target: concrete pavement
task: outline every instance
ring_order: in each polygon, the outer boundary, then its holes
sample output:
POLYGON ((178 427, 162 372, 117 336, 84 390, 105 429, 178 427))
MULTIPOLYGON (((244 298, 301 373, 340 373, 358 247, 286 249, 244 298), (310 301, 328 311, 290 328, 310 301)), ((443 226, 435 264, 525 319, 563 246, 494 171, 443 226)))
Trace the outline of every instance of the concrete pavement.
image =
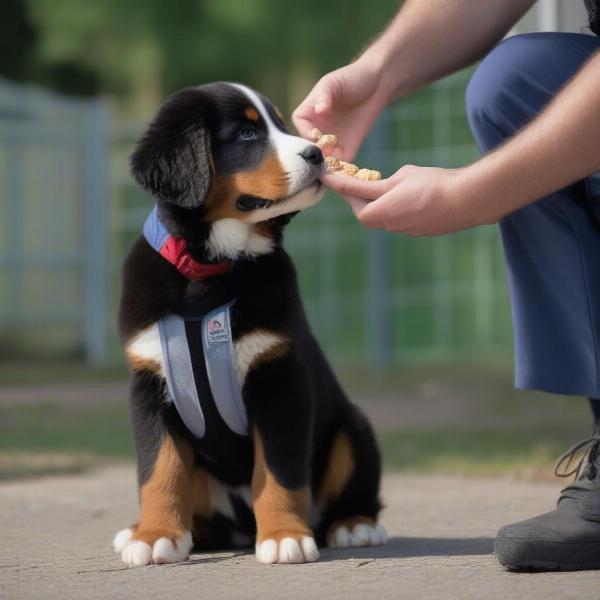
POLYGON ((382 518, 391 538, 386 547, 342 550, 322 550, 320 563, 304 565, 258 565, 252 555, 228 552, 193 556, 189 563, 128 569, 109 547, 114 533, 136 519, 135 475, 132 465, 111 466, 82 476, 66 476, 0 483, 0 599, 112 599, 129 598, 226 599, 283 598, 287 600, 321 598, 350 600, 356 598, 396 599, 545 598, 600 598, 600 572, 525 574, 508 573, 499 567, 493 555, 493 537, 499 526, 552 508, 559 489, 558 484, 521 482, 508 479, 395 474, 385 476, 383 497, 387 507, 382 518))

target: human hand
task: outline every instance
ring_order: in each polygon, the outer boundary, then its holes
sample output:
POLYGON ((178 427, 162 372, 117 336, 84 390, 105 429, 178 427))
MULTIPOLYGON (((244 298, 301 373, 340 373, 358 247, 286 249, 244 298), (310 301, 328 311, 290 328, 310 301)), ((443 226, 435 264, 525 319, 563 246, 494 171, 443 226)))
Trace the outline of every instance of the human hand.
POLYGON ((380 112, 389 100, 383 85, 383 80, 373 60, 364 56, 353 63, 329 73, 321 78, 291 116, 300 135, 309 138, 311 129, 316 128, 325 133, 334 133, 337 137, 338 143, 331 153, 335 157, 349 162, 353 160, 364 138, 372 127, 380 112))
POLYGON ((491 213, 494 204, 478 192, 467 169, 447 169, 406 165, 390 177, 379 181, 363 181, 335 174, 326 175, 323 179, 325 185, 346 199, 358 220, 368 228, 403 233, 412 236, 433 236, 466 229, 480 224, 497 222, 498 216, 491 213))

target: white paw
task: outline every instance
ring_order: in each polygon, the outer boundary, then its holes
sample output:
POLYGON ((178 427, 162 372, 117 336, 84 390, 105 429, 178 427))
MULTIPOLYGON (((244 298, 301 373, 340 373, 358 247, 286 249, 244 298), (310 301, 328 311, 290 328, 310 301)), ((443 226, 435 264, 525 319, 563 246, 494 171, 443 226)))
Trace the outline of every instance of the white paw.
POLYGON ((381 524, 372 525, 365 523, 359 523, 355 525, 351 531, 344 525, 338 527, 331 535, 329 539, 329 547, 335 548, 358 547, 382 545, 387 544, 387 534, 384 528, 381 524))
MULTIPOLYGON (((142 566, 150 564, 163 564, 181 562, 187 560, 193 544, 192 537, 190 532, 185 532, 181 537, 175 540, 166 537, 162 537, 155 541, 152 547, 148 544, 142 541, 136 540, 132 540, 126 543, 121 552, 121 557, 124 563, 130 566, 142 566)), ((116 538, 114 544, 116 549, 116 538)))
POLYGON ((256 557, 258 561, 264 564, 271 564, 275 563, 286 564, 310 562, 316 562, 320 555, 313 537, 305 536, 299 541, 291 537, 286 537, 278 542, 274 539, 268 539, 260 543, 256 543, 256 557))
POLYGON ((152 548, 144 542, 134 540, 126 544, 121 553, 121 557, 124 563, 130 566, 142 566, 150 564, 152 560, 152 548))
POLYGON ((121 553, 127 544, 131 539, 134 533, 132 529, 127 528, 122 530, 121 530, 114 536, 112 544, 113 548, 116 553, 121 553))

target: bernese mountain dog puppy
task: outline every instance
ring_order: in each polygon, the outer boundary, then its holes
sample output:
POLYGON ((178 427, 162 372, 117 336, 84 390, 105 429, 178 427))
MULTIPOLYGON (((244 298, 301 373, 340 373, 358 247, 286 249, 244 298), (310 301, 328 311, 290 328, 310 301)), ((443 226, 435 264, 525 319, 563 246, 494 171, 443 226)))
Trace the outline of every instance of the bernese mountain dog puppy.
POLYGON ((131 158, 131 175, 157 202, 143 235, 134 244, 124 263, 119 323, 122 341, 132 374, 130 413, 137 457, 140 510, 138 523, 116 534, 113 545, 126 564, 172 563, 188 559, 190 551, 254 545, 261 563, 298 563, 318 560, 317 544, 341 547, 385 544, 387 534, 377 520, 380 509, 380 457, 374 434, 366 418, 346 397, 311 332, 299 294, 295 267, 282 245, 283 229, 294 214, 317 203, 322 198, 323 155, 315 145, 287 132, 279 111, 264 97, 243 85, 221 82, 181 90, 166 101, 139 142, 131 158), (232 336, 218 357, 220 367, 210 366, 211 343, 226 340, 226 325, 232 336), (213 308, 225 306, 218 318, 206 316, 213 308), (184 323, 168 335, 169 323, 184 323), (221 396, 229 398, 230 408, 221 406, 221 396))

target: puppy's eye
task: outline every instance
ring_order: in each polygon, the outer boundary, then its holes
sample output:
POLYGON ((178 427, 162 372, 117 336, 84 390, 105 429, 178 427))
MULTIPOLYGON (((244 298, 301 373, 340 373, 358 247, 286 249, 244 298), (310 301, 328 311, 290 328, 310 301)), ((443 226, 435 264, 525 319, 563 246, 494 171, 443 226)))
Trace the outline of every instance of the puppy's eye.
POLYGON ((243 139, 251 139, 255 136, 256 132, 254 127, 250 125, 246 125, 241 129, 239 133, 239 137, 243 139))

